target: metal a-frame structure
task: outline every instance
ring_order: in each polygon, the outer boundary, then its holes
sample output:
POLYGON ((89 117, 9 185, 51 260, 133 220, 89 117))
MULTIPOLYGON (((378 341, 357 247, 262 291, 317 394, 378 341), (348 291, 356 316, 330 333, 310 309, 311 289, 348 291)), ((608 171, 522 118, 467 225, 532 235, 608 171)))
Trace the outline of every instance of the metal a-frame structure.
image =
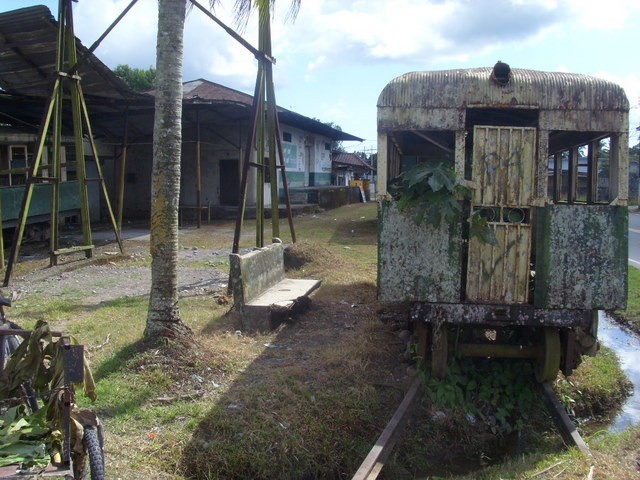
POLYGON ((74 33, 71 0, 59 0, 56 67, 49 93, 47 104, 39 128, 33 162, 27 176, 21 207, 12 243, 3 285, 8 287, 14 265, 17 260, 26 224, 32 197, 37 184, 44 183, 52 183, 50 230, 50 265, 57 265, 58 255, 84 251, 87 258, 91 257, 95 247, 92 243, 87 185, 90 181, 97 181, 100 185, 119 248, 123 252, 122 242, 112 209, 104 180, 82 89, 79 67, 126 12, 128 8, 100 38, 83 58, 78 60, 74 33), (83 245, 66 248, 59 248, 59 226, 60 186, 62 170, 62 137, 63 111, 65 96, 70 100, 75 149, 75 164, 79 189, 80 209, 83 237, 83 245), (84 145, 85 133, 95 160, 98 178, 87 178, 84 154, 84 145), (45 166, 42 161, 50 128, 51 162, 45 166))
POLYGON ((239 205, 235 226, 232 253, 238 253, 242 224, 245 216, 249 169, 256 168, 256 247, 260 248, 264 246, 264 182, 265 172, 269 171, 271 190, 271 205, 272 235, 277 238, 280 234, 279 223, 279 197, 277 172, 281 171, 281 178, 292 242, 296 242, 286 171, 275 97, 275 89, 273 79, 273 65, 276 61, 272 56, 270 23, 271 21, 269 8, 259 10, 259 46, 257 50, 235 32, 224 24, 195 0, 189 0, 192 4, 207 15, 252 53, 258 61, 258 70, 253 100, 253 115, 247 138, 241 174, 241 181, 239 193, 239 205), (256 150, 256 162, 251 162, 251 154, 256 150), (265 155, 267 147, 269 163, 265 164, 265 155))

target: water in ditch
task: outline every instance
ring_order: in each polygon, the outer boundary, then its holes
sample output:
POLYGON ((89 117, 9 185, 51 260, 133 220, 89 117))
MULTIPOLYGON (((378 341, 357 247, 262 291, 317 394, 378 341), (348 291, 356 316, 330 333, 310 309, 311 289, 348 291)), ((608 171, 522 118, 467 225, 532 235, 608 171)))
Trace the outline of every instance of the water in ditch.
POLYGON ((622 369, 633 384, 634 388, 632 395, 628 398, 617 416, 612 420, 608 430, 614 432, 622 431, 628 426, 640 424, 640 337, 617 323, 604 312, 600 312, 598 334, 601 343, 615 352, 619 358, 622 369))

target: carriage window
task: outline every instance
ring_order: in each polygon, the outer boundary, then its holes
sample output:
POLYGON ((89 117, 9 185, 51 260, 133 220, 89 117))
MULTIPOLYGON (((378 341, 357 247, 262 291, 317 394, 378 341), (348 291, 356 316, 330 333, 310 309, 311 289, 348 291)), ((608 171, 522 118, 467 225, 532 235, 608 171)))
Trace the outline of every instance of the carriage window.
POLYGON ((596 203, 608 203, 612 200, 611 196, 610 181, 610 159, 609 155, 610 151, 610 138, 606 138, 599 141, 597 145, 597 149, 595 157, 597 164, 595 183, 597 187, 596 198, 596 203))
POLYGON ((610 140, 609 137, 555 152, 549 155, 548 162, 547 193, 554 203, 571 203, 580 204, 609 203, 611 199, 609 180, 609 146, 610 140))

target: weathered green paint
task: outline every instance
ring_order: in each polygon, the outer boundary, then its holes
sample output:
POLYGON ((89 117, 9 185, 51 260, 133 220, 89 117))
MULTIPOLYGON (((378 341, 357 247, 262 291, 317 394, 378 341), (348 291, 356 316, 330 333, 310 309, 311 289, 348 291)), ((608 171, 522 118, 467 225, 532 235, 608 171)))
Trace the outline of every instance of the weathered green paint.
POLYGON ((537 209, 535 282, 534 303, 537 308, 613 309, 626 307, 628 242, 628 217, 627 208, 602 205, 551 205, 537 209))
MULTIPOLYGON (((20 212, 24 191, 24 186, 16 186, 12 187, 4 187, 0 188, 2 220, 3 226, 7 223, 15 224, 20 212)), ((27 224, 30 218, 41 215, 47 215, 51 213, 51 195, 52 183, 35 185, 29 209, 27 224)), ((77 181, 60 182, 60 211, 80 210, 80 202, 79 191, 77 181)))
POLYGON ((390 201, 381 201, 379 205, 378 258, 378 295, 382 301, 404 301, 461 302, 461 258, 462 242, 461 238, 462 220, 449 224, 443 221, 437 229, 425 223, 416 226, 415 213, 410 210, 400 211, 395 203, 390 201))
POLYGON ((278 312, 288 314, 308 304, 308 295, 320 286, 320 280, 304 279, 286 279, 284 269, 284 244, 277 242, 243 255, 232 253, 230 257, 230 283, 234 299, 234 306, 240 312, 243 331, 268 331, 278 325, 278 312))
POLYGON ((273 243, 244 255, 236 254, 230 254, 230 282, 233 292, 235 301, 242 306, 258 296, 267 289, 281 281, 285 278, 284 267, 284 243, 273 243))
MULTIPOLYGON (((309 172, 309 181, 315 186, 320 186, 331 185, 331 173, 315 172, 309 172)), ((297 187, 304 186, 305 180, 305 172, 297 172, 287 171, 287 178, 289 186, 293 187, 297 187)))

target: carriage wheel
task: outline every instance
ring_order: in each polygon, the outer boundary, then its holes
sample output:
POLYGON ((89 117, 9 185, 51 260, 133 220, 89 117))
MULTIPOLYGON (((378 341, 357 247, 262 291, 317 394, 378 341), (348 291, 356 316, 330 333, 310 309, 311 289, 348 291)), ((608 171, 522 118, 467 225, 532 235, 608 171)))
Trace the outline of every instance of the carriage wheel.
POLYGON ((442 324, 438 326, 434 326, 432 334, 432 352, 431 372, 434 377, 439 378, 445 378, 447 371, 448 345, 448 337, 446 324, 442 324))
POLYGON ((536 379, 540 383, 552 381, 556 379, 560 367, 561 351, 560 335, 558 328, 544 327, 541 332, 541 340, 539 344, 539 348, 538 355, 534 364, 534 368, 536 379))

